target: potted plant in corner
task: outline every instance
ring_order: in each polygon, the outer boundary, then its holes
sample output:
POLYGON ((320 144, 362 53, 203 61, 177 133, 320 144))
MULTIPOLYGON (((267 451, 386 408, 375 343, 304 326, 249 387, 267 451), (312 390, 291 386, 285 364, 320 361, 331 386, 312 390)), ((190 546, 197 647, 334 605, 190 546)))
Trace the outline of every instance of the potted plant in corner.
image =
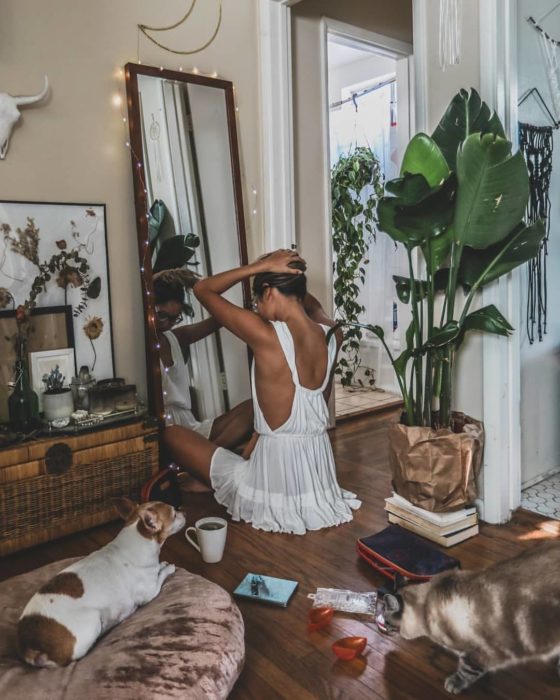
POLYGON ((57 364, 54 369, 48 374, 43 375, 42 380, 45 386, 45 389, 42 395, 42 400, 44 415, 49 422, 58 422, 60 428, 67 424, 74 409, 73 398, 70 386, 64 386, 64 382, 65 378, 60 371, 57 364))
POLYGON ((453 410, 453 379, 455 358, 468 332, 479 331, 508 336, 514 329, 494 304, 473 310, 481 288, 536 256, 545 232, 542 222, 527 226, 523 219, 529 194, 527 166, 520 152, 513 154, 499 119, 480 98, 475 90, 462 90, 454 97, 432 136, 420 133, 414 136, 407 147, 398 178, 386 183, 386 194, 377 205, 378 228, 407 249, 410 276, 394 278, 399 299, 410 306, 412 319, 406 333, 406 346, 399 356, 392 355, 380 326, 366 326, 382 341, 395 371, 405 404, 401 422, 390 427, 390 459, 395 490, 414 504, 432 511, 452 510, 473 502, 476 496, 476 477, 482 461, 483 424, 453 410))

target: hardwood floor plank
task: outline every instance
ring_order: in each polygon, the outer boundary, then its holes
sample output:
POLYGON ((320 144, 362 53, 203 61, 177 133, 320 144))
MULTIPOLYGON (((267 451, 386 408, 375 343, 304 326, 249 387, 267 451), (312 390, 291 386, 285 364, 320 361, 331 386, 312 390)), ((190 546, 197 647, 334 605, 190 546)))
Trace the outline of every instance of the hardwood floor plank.
MULTIPOLYGON (((363 504, 351 522, 335 528, 309 533, 302 537, 261 532, 244 523, 234 523, 210 494, 189 494, 185 501, 188 525, 210 514, 229 518, 226 552, 220 564, 205 564, 196 550, 187 543, 182 533, 170 539, 162 548, 162 558, 217 583, 231 593, 248 571, 297 580, 300 586, 286 610, 239 599, 238 603, 245 622, 247 657, 245 667, 230 697, 234 700, 420 700, 443 700, 450 697, 443 688, 444 679, 456 670, 456 658, 425 639, 410 641, 381 635, 368 620, 337 614, 328 629, 310 635, 307 629, 307 617, 311 602, 307 596, 319 587, 347 588, 358 591, 372 591, 386 581, 355 554, 356 539, 382 530, 387 524, 383 501, 392 491, 387 456, 387 426, 399 418, 399 409, 346 421, 330 433, 341 486, 357 493, 363 504), (337 661, 330 647, 337 638, 354 635, 367 637, 368 643, 364 658, 350 663, 337 661)), ((450 549, 450 553, 460 559, 464 568, 480 568, 506 557, 512 556, 542 540, 560 537, 560 523, 520 510, 506 526, 481 525, 481 535, 450 549)), ((469 700, 550 700, 560 697, 560 682, 551 664, 531 664, 484 677, 468 693, 469 700)), ((83 556, 110 541, 121 527, 115 522, 0 558, 0 580, 66 557, 83 556)))

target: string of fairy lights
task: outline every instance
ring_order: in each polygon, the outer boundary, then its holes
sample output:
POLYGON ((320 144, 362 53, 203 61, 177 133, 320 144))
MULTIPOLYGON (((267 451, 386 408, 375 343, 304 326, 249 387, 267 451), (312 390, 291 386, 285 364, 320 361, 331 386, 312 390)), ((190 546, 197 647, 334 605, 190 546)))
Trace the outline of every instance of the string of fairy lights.
MULTIPOLYGON (((145 177, 142 154, 136 153, 131 141, 129 129, 128 116, 125 111, 126 99, 122 96, 126 90, 124 76, 128 81, 130 77, 123 67, 118 69, 119 86, 118 90, 113 96, 111 100, 113 107, 119 110, 121 122, 126 133, 124 145, 130 153, 135 177, 139 180, 141 193, 143 197, 143 212, 139 218, 139 223, 146 232, 146 238, 143 242, 139 251, 141 280, 143 287, 143 292, 147 301, 147 314, 150 338, 155 340, 154 349, 159 354, 160 346, 152 290, 147 281, 145 273, 147 267, 151 267, 151 254, 148 223, 150 214, 150 205, 145 177)), ((208 73, 202 71, 195 65, 187 73, 181 65, 178 70, 186 75, 190 74, 213 78, 219 78, 217 70, 208 73)), ((252 184, 251 189, 251 209, 253 217, 257 216, 258 189, 252 184)), ((171 415, 165 412, 165 408, 159 418, 167 422, 171 420, 171 415)), ((161 372, 160 363, 157 363, 157 371, 161 372)), ((235 112, 239 113, 239 107, 235 104, 235 112)), ((137 64, 142 66, 142 61, 138 58, 137 64)), ((161 64, 158 69, 163 72, 164 68, 161 64)), ((167 392, 163 388, 163 396, 167 396, 167 392)), ((170 368, 164 367, 164 371, 168 372, 170 368)), ((233 89, 235 97, 235 85, 233 89)))

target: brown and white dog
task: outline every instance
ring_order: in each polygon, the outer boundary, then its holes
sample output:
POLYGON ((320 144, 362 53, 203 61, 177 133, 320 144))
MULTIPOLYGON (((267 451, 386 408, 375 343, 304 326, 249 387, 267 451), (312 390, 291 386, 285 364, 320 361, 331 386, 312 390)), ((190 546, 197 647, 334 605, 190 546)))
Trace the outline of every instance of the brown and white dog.
POLYGON ((64 666, 84 656, 99 637, 158 595, 164 582, 176 570, 174 565, 159 561, 160 548, 166 539, 185 527, 185 516, 169 505, 158 501, 138 505, 126 498, 115 499, 115 507, 126 522, 120 533, 107 545, 66 568, 45 585, 29 600, 18 622, 17 639, 18 652, 25 662, 38 667, 64 666))

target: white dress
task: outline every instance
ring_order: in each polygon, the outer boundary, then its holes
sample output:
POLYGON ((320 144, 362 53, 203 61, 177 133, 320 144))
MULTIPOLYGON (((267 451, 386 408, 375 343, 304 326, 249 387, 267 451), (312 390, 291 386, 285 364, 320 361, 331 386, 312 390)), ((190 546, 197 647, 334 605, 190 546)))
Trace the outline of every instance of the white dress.
MULTIPOLYGON (((352 510, 360 507, 361 503, 354 494, 340 488, 337 482, 334 458, 327 430, 329 413, 323 394, 328 382, 336 354, 336 339, 332 336, 329 343, 327 370, 322 386, 313 390, 300 385, 296 364, 293 339, 286 322, 277 321, 272 323, 291 371, 295 389, 291 414, 285 423, 274 431, 270 429, 259 406, 252 365, 252 392, 255 420, 255 431, 260 435, 248 461, 226 449, 218 448, 214 454, 210 469, 210 477, 217 501, 226 506, 233 519, 252 523, 253 527, 267 531, 299 534, 352 521, 352 510)), ((325 333, 330 329, 323 326, 325 333)))
POLYGON ((172 363, 168 368, 160 360, 165 418, 166 425, 180 425, 193 430, 205 437, 209 437, 213 423, 213 419, 208 419, 201 421, 197 421, 192 412, 192 405, 190 395, 190 379, 187 366, 184 360, 180 344, 177 337, 173 331, 165 331, 164 334, 168 341, 171 349, 172 363))

